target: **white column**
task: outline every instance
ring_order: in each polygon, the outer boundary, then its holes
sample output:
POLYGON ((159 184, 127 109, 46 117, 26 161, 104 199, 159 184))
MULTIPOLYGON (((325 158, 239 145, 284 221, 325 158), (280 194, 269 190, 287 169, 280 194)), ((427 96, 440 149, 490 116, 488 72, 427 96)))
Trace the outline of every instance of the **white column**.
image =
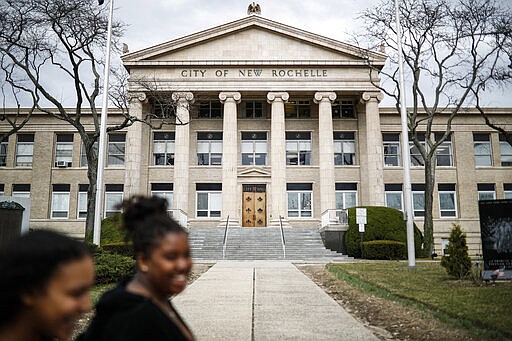
MULTIPOLYGON (((142 148, 148 147, 141 144, 142 136, 143 124, 136 122, 129 127, 126 134, 125 147, 125 177, 124 196, 129 197, 135 195, 146 194, 141 191, 141 170, 142 148)), ((130 115, 139 119, 143 119, 143 104, 147 102, 147 99, 145 93, 131 93, 128 95, 129 105, 129 109, 130 115)))
POLYGON ((219 97, 220 101, 224 104, 223 117, 223 141, 222 164, 222 219, 221 224, 225 225, 228 217, 230 226, 240 226, 239 219, 238 203, 241 197, 238 193, 237 188, 238 145, 237 114, 237 104, 240 103, 241 95, 239 92, 220 92, 219 97))
POLYGON ((279 216, 287 217, 286 177, 286 152, 284 103, 288 100, 289 96, 288 92, 269 92, 267 95, 267 100, 271 105, 271 187, 272 203, 270 220, 272 225, 279 224, 279 216))
POLYGON ((383 95, 378 92, 366 92, 362 94, 362 102, 366 104, 366 142, 367 178, 360 181, 367 181, 365 186, 369 191, 368 196, 369 202, 364 204, 375 206, 385 206, 383 171, 383 157, 382 136, 380 124, 380 117, 378 103, 383 99, 383 95))
POLYGON ((190 149, 189 142, 190 138, 189 129, 190 115, 189 111, 190 105, 193 103, 194 97, 191 92, 176 92, 172 94, 172 99, 177 103, 176 114, 177 115, 176 124, 180 121, 184 123, 176 125, 175 134, 175 157, 173 186, 173 208, 182 210, 189 215, 192 215, 189 211, 189 161, 190 157, 189 153, 190 149))
POLYGON ((333 92, 317 92, 314 96, 314 102, 319 105, 319 160, 320 182, 320 191, 321 213, 329 209, 335 209, 335 185, 333 131, 332 112, 332 103, 336 98, 336 94, 333 92))

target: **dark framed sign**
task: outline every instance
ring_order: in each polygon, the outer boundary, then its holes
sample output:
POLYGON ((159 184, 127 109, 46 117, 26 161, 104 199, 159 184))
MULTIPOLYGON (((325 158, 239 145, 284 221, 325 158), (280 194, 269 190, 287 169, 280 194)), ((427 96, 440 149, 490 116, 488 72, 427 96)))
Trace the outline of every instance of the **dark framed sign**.
POLYGON ((484 270, 494 270, 499 269, 512 270, 512 199, 506 199, 504 200, 485 200, 479 201, 479 209, 482 247, 484 263, 484 270))

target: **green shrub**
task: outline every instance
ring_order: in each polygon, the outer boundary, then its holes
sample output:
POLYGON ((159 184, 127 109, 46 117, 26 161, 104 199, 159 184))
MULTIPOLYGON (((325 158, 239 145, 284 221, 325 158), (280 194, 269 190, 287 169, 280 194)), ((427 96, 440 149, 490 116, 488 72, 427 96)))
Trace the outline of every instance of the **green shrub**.
POLYGON ((114 254, 100 249, 93 254, 93 258, 95 263, 96 275, 96 284, 105 284, 117 282, 124 278, 133 276, 135 272, 135 261, 130 257, 123 256, 118 254, 114 254))
MULTIPOLYGON (((386 240, 397 241, 407 243, 407 238, 406 221, 404 221, 402 212, 392 208, 377 206, 366 206, 367 212, 367 222, 364 233, 362 233, 363 241, 386 240)), ((356 207, 348 209, 348 215, 349 227, 345 235, 344 241, 348 255, 357 258, 361 258, 361 237, 358 226, 356 223, 356 207)), ((414 230, 415 252, 417 257, 421 256, 423 252, 421 248, 423 239, 422 235, 418 228, 414 224, 414 230)))
MULTIPOLYGON (((101 229, 100 244, 107 244, 120 243, 125 241, 125 235, 121 229, 122 219, 122 215, 123 214, 119 213, 106 218, 102 220, 101 225, 101 229)), ((86 236, 86 240, 88 243, 92 243, 93 237, 93 231, 86 236)))
POLYGON ((363 242, 363 254, 366 259, 377 259, 390 260, 407 259, 407 247, 405 243, 391 240, 375 240, 371 241, 363 242))
POLYGON ((134 253, 132 244, 123 242, 119 242, 121 243, 117 243, 103 244, 101 245, 101 249, 107 252, 114 254, 116 254, 128 257, 133 257, 134 253))
POLYGON ((459 279, 465 278, 471 272, 471 260, 468 254, 468 248, 466 242, 466 237, 461 228, 460 224, 452 224, 452 229, 449 238, 449 243, 446 248, 447 255, 443 256, 441 260, 441 265, 446 268, 448 274, 459 279))

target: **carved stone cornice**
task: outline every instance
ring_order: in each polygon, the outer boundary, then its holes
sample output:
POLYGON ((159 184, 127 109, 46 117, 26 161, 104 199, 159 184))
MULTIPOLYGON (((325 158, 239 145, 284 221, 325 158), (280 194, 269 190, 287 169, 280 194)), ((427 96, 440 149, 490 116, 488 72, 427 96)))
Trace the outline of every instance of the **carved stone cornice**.
POLYGON ((271 103, 275 101, 279 101, 286 102, 289 98, 289 94, 286 92, 269 92, 267 95, 267 102, 271 104, 271 103))
POLYGON ((323 101, 328 101, 331 103, 333 103, 337 96, 335 92, 316 92, 314 95, 314 103, 317 104, 318 104, 323 101))
POLYGON ((239 103, 240 103, 241 99, 241 95, 240 92, 223 92, 219 93, 219 98, 221 102, 221 103, 225 103, 227 101, 233 100, 234 102, 239 103))
POLYGON ((384 99, 384 95, 380 92, 364 92, 361 97, 361 102, 364 103, 371 101, 375 101, 379 102, 383 100, 384 99))
POLYGON ((180 102, 186 101, 189 104, 193 104, 194 102, 194 96, 192 92, 173 92, 171 96, 172 96, 173 101, 180 102))

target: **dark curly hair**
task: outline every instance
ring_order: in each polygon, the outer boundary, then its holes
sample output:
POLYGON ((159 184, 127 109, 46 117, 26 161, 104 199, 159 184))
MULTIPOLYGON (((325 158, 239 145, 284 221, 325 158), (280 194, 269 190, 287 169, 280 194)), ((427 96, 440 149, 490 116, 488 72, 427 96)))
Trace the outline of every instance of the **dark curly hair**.
POLYGON ((150 197, 138 196, 133 196, 123 202, 120 206, 123 210, 123 222, 122 227, 125 231, 127 240, 132 242, 135 255, 142 253, 146 256, 149 256, 150 252, 157 244, 159 239, 169 232, 187 234, 187 231, 173 219, 169 215, 167 211, 167 203, 166 199, 154 196, 150 197))
POLYGON ((85 244, 54 232, 43 230, 37 230, 24 235, 0 248, 0 304, 0 328, 16 318, 22 306, 21 296, 25 293, 34 292, 39 290, 44 291, 49 280, 61 265, 90 256, 90 251, 85 244))

